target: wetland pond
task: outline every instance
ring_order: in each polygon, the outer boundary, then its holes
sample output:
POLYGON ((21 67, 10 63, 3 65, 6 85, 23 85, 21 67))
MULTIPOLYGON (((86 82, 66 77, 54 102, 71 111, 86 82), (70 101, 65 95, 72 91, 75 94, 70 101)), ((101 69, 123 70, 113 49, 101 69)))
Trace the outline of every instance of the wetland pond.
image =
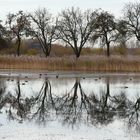
POLYGON ((76 74, 64 73, 40 73, 11 73, 1 72, 0 75, 0 140, 48 140, 119 140, 140 140, 140 74, 82 74, 74 73, 76 74))

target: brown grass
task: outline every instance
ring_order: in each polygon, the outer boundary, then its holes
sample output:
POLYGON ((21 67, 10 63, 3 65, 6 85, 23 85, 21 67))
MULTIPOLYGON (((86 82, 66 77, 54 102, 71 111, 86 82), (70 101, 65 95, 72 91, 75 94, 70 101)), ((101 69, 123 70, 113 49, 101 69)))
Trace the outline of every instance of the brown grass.
MULTIPOLYGON (((140 49, 139 47, 135 48, 125 48, 127 47, 116 45, 118 46, 114 46, 110 47, 110 54, 113 55, 118 55, 125 56, 129 55, 140 56, 140 49)), ((53 44, 50 56, 53 57, 61 57, 74 55, 74 53, 71 47, 65 46, 58 44, 53 44)), ((43 53, 41 48, 37 47, 29 46, 29 44, 25 41, 23 41, 20 48, 20 53, 23 55, 34 56, 38 55, 40 56, 44 56, 44 53, 43 53)), ((93 47, 82 48, 81 56, 85 56, 86 55, 90 56, 97 55, 105 55, 106 57, 106 47, 101 47, 97 48, 93 47)), ((11 55, 16 54, 17 46, 14 44, 13 43, 10 47, 6 47, 0 48, 0 54, 11 55)))
POLYGON ((106 72, 140 72, 140 59, 139 57, 129 56, 125 57, 117 56, 112 56, 109 58, 108 58, 105 56, 95 55, 97 56, 81 56, 77 61, 74 56, 64 57, 55 57, 43 58, 36 56, 23 56, 17 57, 9 55, 2 55, 4 56, 0 56, 0 69, 24 69, 41 70, 60 71, 87 71, 106 72))

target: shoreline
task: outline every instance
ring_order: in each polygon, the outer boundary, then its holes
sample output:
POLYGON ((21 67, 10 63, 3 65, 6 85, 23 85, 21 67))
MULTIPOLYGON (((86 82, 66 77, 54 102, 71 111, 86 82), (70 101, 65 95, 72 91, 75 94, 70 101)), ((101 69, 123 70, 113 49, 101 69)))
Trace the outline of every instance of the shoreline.
POLYGON ((40 78, 38 79, 45 78, 93 78, 108 77, 112 77, 110 78, 115 77, 113 78, 122 77, 140 77, 140 73, 136 72, 138 73, 126 72, 121 73, 119 72, 91 72, 75 71, 51 71, 33 70, 35 71, 29 70, 17 69, 11 70, 5 69, 7 70, 3 69, 0 69, 0 77, 3 78, 9 77, 18 78, 29 79, 27 78, 32 79, 40 78))

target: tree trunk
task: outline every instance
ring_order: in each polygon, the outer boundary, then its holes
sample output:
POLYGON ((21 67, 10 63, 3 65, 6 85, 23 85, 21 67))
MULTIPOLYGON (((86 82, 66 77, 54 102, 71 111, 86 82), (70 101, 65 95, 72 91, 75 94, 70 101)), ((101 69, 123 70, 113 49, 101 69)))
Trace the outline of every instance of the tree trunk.
POLYGON ((81 56, 80 55, 78 52, 76 55, 76 59, 77 59, 81 56))
POLYGON ((18 42, 17 51, 17 55, 20 56, 20 50, 21 40, 19 36, 18 37, 18 42))
POLYGON ((76 58, 77 59, 80 57, 81 53, 81 51, 79 50, 75 52, 76 58))
POLYGON ((107 56, 110 57, 110 43, 106 43, 107 47, 107 56))
POLYGON ((48 56, 49 56, 51 52, 52 45, 51 42, 48 46, 48 56))
POLYGON ((46 51, 45 56, 47 58, 49 56, 47 52, 46 51))
POLYGON ((51 50, 51 44, 49 44, 44 47, 45 49, 45 55, 46 59, 50 54, 51 50))

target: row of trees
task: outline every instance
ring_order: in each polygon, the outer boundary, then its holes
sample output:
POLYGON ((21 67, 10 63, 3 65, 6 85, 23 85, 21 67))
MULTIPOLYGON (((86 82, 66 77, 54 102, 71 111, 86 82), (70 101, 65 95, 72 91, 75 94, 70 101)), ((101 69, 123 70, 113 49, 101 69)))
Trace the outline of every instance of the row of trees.
POLYGON ((110 13, 101 9, 95 10, 96 11, 87 10, 83 12, 78 8, 74 8, 74 7, 64 10, 55 18, 48 12, 46 8, 36 10, 34 13, 24 13, 22 10, 15 14, 8 13, 6 23, 5 25, 0 24, 0 38, 9 42, 13 41, 15 38, 17 45, 17 55, 20 56, 20 50, 21 42, 22 38, 28 37, 37 39, 46 57, 50 55, 51 49, 53 42, 58 40, 62 40, 66 45, 72 48, 77 58, 80 56, 83 47, 90 43, 98 43, 100 42, 99 46, 106 46, 107 50, 107 56, 110 57, 110 49, 111 43, 118 43, 122 46, 126 46, 126 42, 131 38, 135 37, 140 42, 140 3, 129 3, 124 5, 123 12, 123 17, 119 19, 115 19, 115 17, 110 13))

